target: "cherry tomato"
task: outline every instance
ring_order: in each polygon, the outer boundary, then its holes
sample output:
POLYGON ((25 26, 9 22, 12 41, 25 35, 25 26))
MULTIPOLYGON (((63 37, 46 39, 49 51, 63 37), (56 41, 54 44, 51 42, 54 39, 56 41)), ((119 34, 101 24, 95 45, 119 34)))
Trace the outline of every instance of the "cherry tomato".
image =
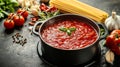
POLYGON ((18 9, 17 12, 17 14, 21 14, 24 18, 27 18, 28 16, 28 11, 27 11, 23 9, 18 9))
POLYGON ((46 11, 48 8, 43 2, 40 6, 41 11, 46 11))
POLYGON ((23 25, 25 21, 24 17, 20 15, 16 15, 16 17, 15 15, 13 19, 14 21, 16 26, 22 26, 23 25))
POLYGON ((7 29, 13 29, 15 24, 14 25, 14 21, 9 19, 6 19, 4 22, 4 27, 7 29))
POLYGON ((57 8, 55 7, 49 7, 51 8, 47 9, 47 12, 53 12, 57 11, 57 8))

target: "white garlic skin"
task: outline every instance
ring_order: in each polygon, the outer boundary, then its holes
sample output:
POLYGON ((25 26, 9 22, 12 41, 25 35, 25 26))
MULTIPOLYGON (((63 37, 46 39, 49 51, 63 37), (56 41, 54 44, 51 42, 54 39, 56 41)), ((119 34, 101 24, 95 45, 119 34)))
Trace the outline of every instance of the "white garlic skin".
POLYGON ((35 5, 31 6, 30 10, 31 12, 34 16, 38 16, 39 14, 39 5, 35 5))
POLYGON ((116 12, 112 12, 112 16, 111 16, 105 20, 105 26, 106 26, 108 30, 112 31, 113 30, 120 29, 120 16, 115 14, 117 13, 116 12))
POLYGON ((108 50, 105 55, 106 61, 111 64, 113 64, 115 57, 114 53, 110 50, 108 50))

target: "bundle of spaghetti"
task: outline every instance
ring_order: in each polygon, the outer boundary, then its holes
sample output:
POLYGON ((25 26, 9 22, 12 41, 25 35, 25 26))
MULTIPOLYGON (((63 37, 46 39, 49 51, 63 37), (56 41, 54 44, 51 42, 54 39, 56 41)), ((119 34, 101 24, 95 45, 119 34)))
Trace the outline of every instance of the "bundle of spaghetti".
POLYGON ((63 12, 65 12, 75 14, 81 15, 92 19, 97 22, 104 22, 107 17, 108 17, 108 13, 104 11, 89 5, 85 3, 81 2, 77 0, 50 0, 50 6, 53 6, 57 8, 63 12))

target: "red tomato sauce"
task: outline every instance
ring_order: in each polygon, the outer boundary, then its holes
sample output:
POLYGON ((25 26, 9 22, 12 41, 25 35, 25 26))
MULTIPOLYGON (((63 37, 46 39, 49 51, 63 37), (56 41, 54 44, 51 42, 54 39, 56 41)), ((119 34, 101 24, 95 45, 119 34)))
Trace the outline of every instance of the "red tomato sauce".
POLYGON ((62 21, 56 22, 56 23, 46 27, 46 29, 45 27, 41 34, 44 41, 48 43, 50 45, 56 48, 67 50, 79 49, 91 44, 96 41, 96 40, 98 36, 98 35, 94 28, 88 24, 83 22, 84 21, 70 20, 64 20, 66 21, 62 21), (68 28, 73 27, 77 29, 73 32, 72 32, 70 36, 65 32, 59 30, 59 28, 62 28, 60 27, 64 27, 68 28))

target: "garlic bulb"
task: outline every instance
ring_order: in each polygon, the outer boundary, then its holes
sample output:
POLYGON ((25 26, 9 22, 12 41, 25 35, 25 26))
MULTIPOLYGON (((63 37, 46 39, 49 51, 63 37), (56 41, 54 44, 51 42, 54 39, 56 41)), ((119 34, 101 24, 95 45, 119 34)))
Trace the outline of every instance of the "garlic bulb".
POLYGON ((112 16, 111 16, 105 20, 105 25, 107 28, 107 29, 111 31, 116 29, 120 29, 120 16, 116 15, 116 12, 112 12, 112 16))

